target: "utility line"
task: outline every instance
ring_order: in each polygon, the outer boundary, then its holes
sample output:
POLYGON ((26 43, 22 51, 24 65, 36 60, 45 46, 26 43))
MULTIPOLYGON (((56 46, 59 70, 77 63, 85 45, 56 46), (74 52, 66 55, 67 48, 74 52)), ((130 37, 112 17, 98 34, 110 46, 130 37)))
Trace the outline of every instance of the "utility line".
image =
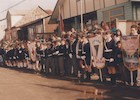
POLYGON ((6 20, 6 18, 2 18, 4 19, 0 19, 0 21, 6 20))
MULTIPOLYGON (((17 6, 26 1, 27 0, 23 0, 15 4, 4 10, 0 12, 1 13, 2 13, 9 10, 10 9, 11 9, 17 6)), ((0 22, 6 19, 7 18, 2 18, 4 19, 0 19, 0 22)))
POLYGON ((23 0, 15 4, 4 10, 0 12, 1 13, 2 13, 9 10, 10 9, 15 7, 26 1, 27 0, 23 0))

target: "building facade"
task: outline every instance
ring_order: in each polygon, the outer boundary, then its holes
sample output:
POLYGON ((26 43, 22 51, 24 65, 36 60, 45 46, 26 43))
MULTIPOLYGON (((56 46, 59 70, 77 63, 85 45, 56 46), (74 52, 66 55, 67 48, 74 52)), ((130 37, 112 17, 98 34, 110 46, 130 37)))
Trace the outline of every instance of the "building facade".
POLYGON ((81 18, 80 19, 81 11, 82 11, 83 17, 84 26, 86 26, 86 27, 90 25, 92 26, 93 24, 97 22, 100 24, 103 20, 107 22, 109 22, 116 18, 120 19, 131 20, 139 20, 140 18, 140 1, 138 0, 82 0, 82 10, 81 9, 81 0, 58 0, 58 1, 55 8, 51 18, 49 22, 50 23, 58 23, 60 18, 59 17, 60 13, 62 15, 64 22, 65 27, 65 31, 67 31, 71 29, 72 28, 76 28, 74 29, 80 30, 80 26, 81 18))
POLYGON ((17 30, 15 26, 17 22, 21 20, 25 15, 26 11, 7 11, 6 20, 5 36, 5 40, 16 40, 17 38, 17 33, 16 35, 17 31, 17 30))
POLYGON ((7 27, 7 23, 6 19, 4 19, 0 21, 0 41, 4 38, 5 34, 5 30, 7 27))
POLYGON ((17 28, 19 28, 18 32, 17 30, 18 39, 21 40, 33 40, 37 37, 42 38, 46 38, 47 36, 48 35, 52 33, 54 33, 54 31, 57 26, 56 24, 54 25, 48 25, 48 21, 52 13, 52 11, 48 10, 46 10, 42 9, 39 5, 38 7, 32 10, 23 17, 16 25, 17 28))

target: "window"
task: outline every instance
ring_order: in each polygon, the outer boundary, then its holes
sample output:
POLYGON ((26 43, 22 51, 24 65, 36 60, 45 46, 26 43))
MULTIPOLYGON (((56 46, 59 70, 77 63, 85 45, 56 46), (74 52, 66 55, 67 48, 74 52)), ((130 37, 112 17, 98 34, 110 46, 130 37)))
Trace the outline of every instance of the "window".
POLYGON ((136 14, 137 20, 140 20, 140 7, 137 7, 136 10, 136 14))
POLYGON ((103 17, 104 21, 109 22, 115 19, 116 18, 120 19, 124 19, 124 11, 123 7, 118 7, 120 8, 117 8, 106 11, 103 12, 103 17))

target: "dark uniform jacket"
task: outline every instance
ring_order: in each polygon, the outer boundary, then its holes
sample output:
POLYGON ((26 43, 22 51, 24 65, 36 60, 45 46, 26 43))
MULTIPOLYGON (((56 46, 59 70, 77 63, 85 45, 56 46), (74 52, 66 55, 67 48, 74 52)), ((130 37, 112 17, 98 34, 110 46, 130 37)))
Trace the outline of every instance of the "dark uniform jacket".
POLYGON ((109 61, 110 59, 111 58, 115 60, 115 41, 113 39, 109 42, 104 41, 106 42, 104 42, 104 49, 103 56, 104 56, 106 60, 106 64, 110 66, 114 66, 114 61, 112 62, 109 61))

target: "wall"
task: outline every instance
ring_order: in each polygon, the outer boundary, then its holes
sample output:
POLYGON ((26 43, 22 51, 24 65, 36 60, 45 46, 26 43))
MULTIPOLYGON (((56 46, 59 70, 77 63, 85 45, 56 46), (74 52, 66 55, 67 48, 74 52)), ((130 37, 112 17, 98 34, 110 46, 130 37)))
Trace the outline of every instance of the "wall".
POLYGON ((121 20, 117 20, 117 26, 116 24, 117 29, 120 29, 121 30, 123 35, 129 35, 131 31, 130 30, 131 25, 139 23, 140 21, 133 21, 121 20))
POLYGON ((4 38, 5 32, 6 27, 7 29, 7 24, 6 20, 2 20, 4 21, 0 21, 0 40, 4 38))
POLYGON ((120 7, 124 7, 124 18, 127 20, 132 20, 133 19, 132 10, 132 6, 131 2, 127 2, 123 3, 109 7, 104 8, 97 11, 98 24, 99 22, 100 24, 103 19, 103 12, 109 10, 120 7))
MULTIPOLYGON (((70 8, 69 4, 69 0, 65 0, 64 5, 62 6, 64 6, 63 10, 60 10, 63 11, 64 10, 64 14, 63 18, 66 19, 70 17, 70 9, 68 8, 70 8)), ((62 13, 63 13, 63 12, 62 12, 62 13)))
POLYGON ((7 24, 7 29, 10 29, 11 27, 11 16, 9 11, 8 11, 6 16, 7 24))
MULTIPOLYGON (((111 7, 115 5, 124 3, 130 1, 128 0, 83 0, 83 14, 99 10, 100 9, 105 8, 106 10, 106 7, 111 7)), ((63 19, 68 19, 68 18, 77 16, 81 14, 80 9, 81 9, 80 5, 81 6, 80 0, 64 0, 64 2, 61 6, 61 14, 63 14, 63 19)))
POLYGON ((11 16, 11 27, 16 26, 14 25, 24 17, 19 15, 17 16, 11 16))
POLYGON ((133 9, 132 7, 133 11, 133 14, 134 20, 140 20, 140 5, 139 7, 140 3, 139 1, 139 3, 135 2, 133 2, 132 5, 133 9))

